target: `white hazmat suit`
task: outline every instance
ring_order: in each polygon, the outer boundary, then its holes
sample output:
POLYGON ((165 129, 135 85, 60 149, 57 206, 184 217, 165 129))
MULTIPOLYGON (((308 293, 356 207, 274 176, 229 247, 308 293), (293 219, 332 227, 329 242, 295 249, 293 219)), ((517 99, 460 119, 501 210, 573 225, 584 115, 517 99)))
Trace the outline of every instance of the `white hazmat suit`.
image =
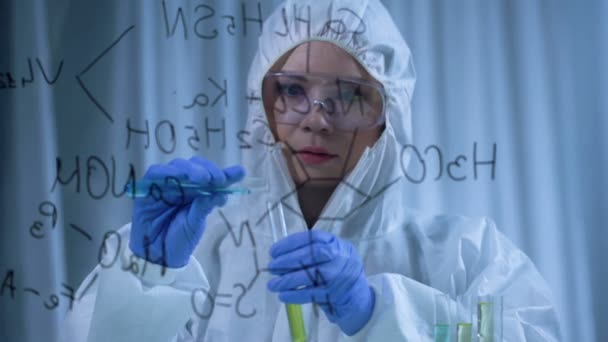
MULTIPOLYGON (((344 179, 333 194, 313 229, 325 230, 352 243, 361 256, 369 282, 375 294, 375 305, 370 321, 353 336, 347 336, 319 310, 309 303, 302 306, 309 341, 431 341, 433 334, 437 294, 448 294, 452 308, 461 308, 451 313, 453 323, 467 319, 466 297, 476 299, 478 295, 501 295, 504 301, 503 334, 507 341, 559 341, 559 327, 547 285, 529 259, 502 235, 489 219, 428 215, 404 207, 402 159, 403 146, 412 142, 410 101, 415 82, 415 74, 410 51, 386 10, 378 0, 351 1, 347 0, 286 1, 266 21, 248 79, 248 93, 261 94, 262 79, 271 66, 286 52, 305 41, 322 40, 336 44, 353 56, 385 88, 387 96, 386 126, 379 140, 364 152, 355 168, 344 179)), ((244 153, 243 165, 250 176, 265 177, 271 181, 269 193, 232 197, 226 206, 211 213, 203 237, 189 263, 181 269, 168 269, 163 276, 160 266, 145 262, 131 254, 128 246, 129 224, 107 239, 104 261, 84 280, 77 295, 84 294, 67 318, 67 341, 290 341, 290 334, 284 305, 265 287, 271 275, 264 269, 269 261, 269 249, 273 242, 266 202, 284 203, 288 233, 307 230, 285 160, 269 129, 262 101, 250 105, 247 128, 256 144, 244 153)))

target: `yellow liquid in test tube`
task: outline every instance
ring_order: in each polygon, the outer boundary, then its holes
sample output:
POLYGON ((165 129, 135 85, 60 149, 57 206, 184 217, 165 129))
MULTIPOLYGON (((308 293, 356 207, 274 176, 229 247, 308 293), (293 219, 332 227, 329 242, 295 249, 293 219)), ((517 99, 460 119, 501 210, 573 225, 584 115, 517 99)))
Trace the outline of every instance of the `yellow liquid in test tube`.
POLYGON ((478 302, 478 336, 479 342, 493 342, 494 327, 493 302, 478 302))
POLYGON ((472 324, 470 323, 458 323, 457 326, 457 342, 472 342, 472 324))
POLYGON ((286 310, 288 318, 292 340, 292 341, 297 342, 306 342, 306 334, 304 322, 302 313, 301 306, 296 304, 286 304, 286 310))

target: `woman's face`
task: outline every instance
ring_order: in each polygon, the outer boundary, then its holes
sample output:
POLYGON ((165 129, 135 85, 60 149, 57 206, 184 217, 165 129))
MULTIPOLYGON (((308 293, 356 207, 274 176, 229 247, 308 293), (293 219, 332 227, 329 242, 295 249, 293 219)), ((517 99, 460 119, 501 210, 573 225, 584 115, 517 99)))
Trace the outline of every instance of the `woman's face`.
POLYGON ((380 86, 359 64, 353 57, 337 46, 327 42, 314 41, 301 44, 289 52, 273 66, 265 79, 263 95, 265 109, 276 140, 284 143, 287 147, 283 150, 292 177, 297 185, 307 182, 318 185, 334 186, 353 169, 366 147, 373 145, 379 138, 383 128, 382 124, 362 124, 364 116, 368 123, 376 119, 381 120, 382 104, 382 95, 364 83, 342 81, 342 79, 357 79, 380 86), (268 75, 278 72, 289 73, 285 76, 275 75, 271 79, 268 75))

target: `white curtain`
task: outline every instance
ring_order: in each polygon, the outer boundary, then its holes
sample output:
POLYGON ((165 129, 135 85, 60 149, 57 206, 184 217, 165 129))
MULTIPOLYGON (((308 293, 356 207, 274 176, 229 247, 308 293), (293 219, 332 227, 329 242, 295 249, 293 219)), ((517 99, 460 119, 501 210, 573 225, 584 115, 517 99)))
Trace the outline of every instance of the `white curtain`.
MULTIPOLYGON (((248 94, 244 91, 247 74, 261 28, 257 17, 266 18, 279 1, 108 1, 89 3, 74 1, 12 0, 0 2, 0 145, 2 149, 0 257, 0 341, 55 340, 70 304, 70 288, 75 289, 97 260, 104 234, 130 221, 131 201, 120 194, 132 170, 140 178, 148 165, 198 153, 223 165, 236 163, 249 142, 243 128, 248 94)), ((608 267, 601 264, 608 239, 607 222, 608 173, 608 102, 604 93, 608 83, 608 5, 603 1, 415 1, 383 0, 413 51, 418 77, 413 106, 415 148, 420 154, 404 172, 410 195, 409 206, 433 211, 493 217, 502 231, 531 257, 553 290, 565 341, 608 341, 608 301, 600 292, 608 287, 608 267)))

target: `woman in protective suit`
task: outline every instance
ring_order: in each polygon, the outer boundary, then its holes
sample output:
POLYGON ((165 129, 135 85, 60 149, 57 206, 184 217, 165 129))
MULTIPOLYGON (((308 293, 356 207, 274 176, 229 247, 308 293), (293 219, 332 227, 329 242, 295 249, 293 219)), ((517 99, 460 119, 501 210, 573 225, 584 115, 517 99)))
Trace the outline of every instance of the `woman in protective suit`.
POLYGON ((136 199, 132 222, 106 241, 104 252, 117 260, 102 261, 80 287, 86 293, 68 318, 69 339, 95 341, 289 341, 290 333, 284 303, 301 304, 308 339, 312 341, 431 341, 437 309, 445 311, 453 323, 467 319, 463 303, 481 296, 500 296, 504 299, 502 332, 506 341, 558 341, 559 328, 547 285, 528 258, 504 237, 489 219, 421 214, 404 206, 403 176, 401 166, 403 146, 412 142, 410 102, 416 80, 410 52, 389 14, 379 1, 286 1, 267 19, 248 78, 248 93, 261 94, 263 100, 250 104, 247 127, 256 146, 244 152, 243 165, 222 169, 200 157, 150 167, 143 178, 153 181, 170 177, 216 187, 229 186, 247 176, 268 179, 269 192, 231 198, 227 204, 226 195, 186 196, 179 203, 149 198, 136 199), (271 218, 280 209, 284 214, 288 236, 274 242, 271 218))

